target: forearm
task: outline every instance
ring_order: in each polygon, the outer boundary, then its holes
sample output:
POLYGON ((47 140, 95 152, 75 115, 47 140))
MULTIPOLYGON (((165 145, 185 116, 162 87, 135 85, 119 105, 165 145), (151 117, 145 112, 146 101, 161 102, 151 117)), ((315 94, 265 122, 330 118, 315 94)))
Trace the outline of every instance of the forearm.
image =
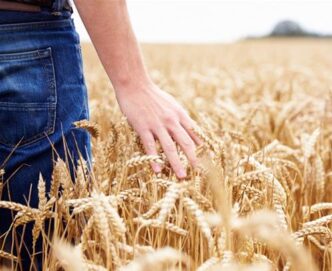
MULTIPOLYGON (((178 155, 175 140, 186 154, 192 165, 195 166, 197 162, 195 151, 195 142, 200 143, 193 131, 194 122, 187 113, 175 100, 172 96, 158 88, 150 79, 145 69, 139 47, 133 32, 130 22, 125 0, 75 0, 78 10, 107 73, 116 91, 116 97, 122 112, 126 117, 128 121, 139 135, 144 146, 146 153, 150 155, 157 155, 158 153, 155 142, 158 139, 174 171, 179 178, 183 178, 187 175, 178 155)), ((152 164, 156 173, 161 171, 157 164, 152 164)))
POLYGON ((143 62, 141 52, 132 29, 125 0, 96 0, 92 1, 82 0, 74 0, 83 22, 88 32, 95 47, 99 57, 115 89, 125 89, 129 91, 133 90, 151 83, 143 62))

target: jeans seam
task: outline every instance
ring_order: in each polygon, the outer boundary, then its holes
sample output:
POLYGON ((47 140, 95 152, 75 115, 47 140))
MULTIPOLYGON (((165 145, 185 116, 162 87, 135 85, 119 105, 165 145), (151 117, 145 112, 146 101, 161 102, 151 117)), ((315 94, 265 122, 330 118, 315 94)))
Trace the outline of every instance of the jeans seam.
POLYGON ((50 48, 51 53, 50 54, 51 64, 52 74, 53 76, 51 80, 52 85, 54 93, 54 101, 55 109, 52 111, 54 116, 50 119, 53 119, 52 130, 49 134, 53 134, 55 131, 56 120, 57 112, 57 101, 58 99, 57 94, 58 96, 57 90, 57 86, 55 72, 55 67, 53 58, 52 49, 50 48))

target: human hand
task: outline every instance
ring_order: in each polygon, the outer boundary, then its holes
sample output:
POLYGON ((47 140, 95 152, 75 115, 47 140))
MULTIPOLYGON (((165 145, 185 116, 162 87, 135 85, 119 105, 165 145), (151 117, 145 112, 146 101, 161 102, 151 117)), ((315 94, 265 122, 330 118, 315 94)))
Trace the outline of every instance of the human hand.
MULTIPOLYGON (((178 178, 186 178, 186 172, 181 163, 176 147, 176 143, 179 145, 186 155, 190 163, 195 167, 197 164, 197 158, 195 152, 196 146, 202 143, 198 136, 193 132, 192 128, 196 127, 196 123, 190 118, 188 114, 174 98, 169 94, 165 92, 153 83, 148 84, 136 89, 116 89, 116 96, 122 113, 126 116, 128 121, 139 135, 144 146, 145 150, 148 155, 157 155, 157 151, 155 139, 158 139, 165 154, 178 178)), ((160 165, 153 163, 152 166, 154 171, 157 173, 161 171, 160 165)))

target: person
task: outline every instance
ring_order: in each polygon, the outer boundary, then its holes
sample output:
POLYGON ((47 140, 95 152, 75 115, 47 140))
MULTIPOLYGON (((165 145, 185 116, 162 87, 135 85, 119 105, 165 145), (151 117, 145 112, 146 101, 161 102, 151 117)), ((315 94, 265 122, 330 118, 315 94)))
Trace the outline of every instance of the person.
MULTIPOLYGON (((83 72, 79 38, 71 18, 73 10, 70 3, 65 0, 38 0, 6 1, 0 0, 0 166, 4 169, 2 199, 24 204, 34 207, 38 206, 38 187, 39 173, 44 179, 49 192, 54 162, 58 157, 65 160, 73 167, 81 155, 87 161, 92 160, 89 134, 81 129, 75 129, 73 122, 89 118, 88 99, 83 72)), ((98 0, 92 1, 76 0, 75 4, 100 59, 114 87, 117 100, 121 110, 140 138, 147 154, 157 155, 156 140, 158 140, 177 177, 181 179, 186 177, 186 172, 181 163, 176 148, 176 143, 180 146, 193 166, 197 164, 195 149, 200 140, 192 130, 197 126, 185 110, 172 96, 159 88, 151 79, 144 64, 139 46, 132 29, 125 0, 98 0)), ((25 244, 20 243, 20 264, 14 268, 29 270, 30 263, 35 269, 41 269, 41 259, 31 263, 31 235, 32 223, 28 223, 23 231, 17 230, 18 240, 23 239, 25 244)), ((8 231, 15 215, 5 209, 0 209, 0 250, 13 251, 11 236, 8 231)), ((35 255, 40 255, 42 245, 39 239, 35 255)), ((160 173, 161 167, 157 164, 153 164, 153 170, 160 173)))

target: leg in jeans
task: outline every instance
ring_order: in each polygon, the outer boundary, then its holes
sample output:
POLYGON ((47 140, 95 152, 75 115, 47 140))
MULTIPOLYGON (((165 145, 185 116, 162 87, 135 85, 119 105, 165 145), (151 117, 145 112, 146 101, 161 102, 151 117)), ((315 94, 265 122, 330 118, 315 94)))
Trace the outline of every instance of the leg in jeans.
MULTIPOLYGON (((64 160, 70 155, 72 161, 78 161, 80 152, 85 160, 90 160, 90 139, 87 132, 73 127, 73 122, 82 119, 88 118, 88 110, 87 91, 84 81, 80 48, 78 35, 75 30, 70 11, 59 12, 55 15, 50 12, 44 11, 36 13, 5 11, 0 11, 0 159, 0 167, 6 171, 3 179, 4 187, 1 199, 30 205, 32 207, 38 207, 38 181, 40 172, 47 184, 47 191, 49 191, 53 165, 58 156, 64 160)), ((0 235, 3 243, 0 249, 11 249, 11 233, 6 235, 15 214, 0 208, 0 235)), ((20 253, 22 260, 22 270, 29 270, 32 241, 31 231, 33 223, 26 225, 24 233, 25 246, 20 253)), ((41 270, 41 257, 38 257, 36 269, 41 270)), ((42 245, 39 239, 36 250, 39 253, 42 249, 42 245)), ((22 234, 22 227, 19 227, 17 235, 22 234)))

